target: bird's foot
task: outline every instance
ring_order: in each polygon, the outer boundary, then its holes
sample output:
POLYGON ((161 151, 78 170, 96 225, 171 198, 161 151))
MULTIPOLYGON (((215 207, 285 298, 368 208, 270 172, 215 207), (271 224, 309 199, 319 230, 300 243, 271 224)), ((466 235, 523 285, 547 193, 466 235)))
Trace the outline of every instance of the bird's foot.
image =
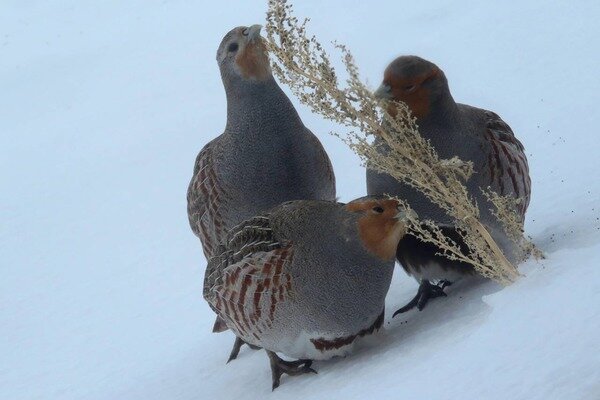
POLYGON ((398 314, 406 312, 416 307, 420 312, 424 309, 429 300, 438 297, 443 297, 447 296, 444 289, 453 283, 444 279, 437 284, 433 284, 427 280, 423 280, 420 285, 416 296, 407 304, 396 311, 393 315, 394 318, 398 314))
POLYGON ((233 360, 236 359, 242 346, 245 344, 249 347, 254 350, 258 350, 261 348, 260 347, 250 344, 238 337, 237 336, 227 362, 228 363, 233 360))
POLYGON ((287 361, 283 360, 274 352, 266 350, 270 361, 272 376, 272 390, 275 390, 280 384, 280 378, 284 373, 293 376, 309 373, 318 373, 313 369, 311 368, 312 360, 307 360, 287 361))

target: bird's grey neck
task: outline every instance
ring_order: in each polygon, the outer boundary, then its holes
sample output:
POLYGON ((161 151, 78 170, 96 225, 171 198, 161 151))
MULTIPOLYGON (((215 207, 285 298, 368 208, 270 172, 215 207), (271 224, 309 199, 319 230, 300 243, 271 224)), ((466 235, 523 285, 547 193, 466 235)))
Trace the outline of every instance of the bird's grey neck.
POLYGON ((289 99, 274 80, 272 77, 263 83, 252 83, 226 88, 227 102, 227 125, 226 130, 234 136, 242 136, 247 140, 249 133, 259 133, 263 135, 274 134, 280 136, 303 127, 302 122, 289 99))
POLYGON ((451 130, 457 127, 460 122, 459 108, 449 91, 444 94, 445 95, 439 97, 431 106, 432 112, 426 117, 419 120, 417 122, 422 132, 432 131, 436 131, 440 129, 447 130, 451 130))

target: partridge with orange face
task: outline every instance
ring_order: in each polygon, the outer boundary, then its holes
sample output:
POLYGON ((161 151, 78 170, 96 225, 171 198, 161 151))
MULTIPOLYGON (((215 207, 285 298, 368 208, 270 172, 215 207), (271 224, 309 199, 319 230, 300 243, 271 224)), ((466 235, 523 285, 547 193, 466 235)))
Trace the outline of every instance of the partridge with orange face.
MULTIPOLYGON (((428 140, 442 159, 449 159, 456 156, 465 161, 472 161, 475 173, 465 184, 469 193, 478 204, 481 220, 509 260, 515 262, 522 257, 521 251, 506 234, 501 223, 490 211, 496 209, 483 194, 482 189, 490 189, 503 196, 512 196, 518 200, 515 210, 523 220, 530 200, 531 184, 527 160, 523 146, 506 123, 496 113, 454 102, 444 72, 433 63, 415 56, 400 56, 386 68, 382 85, 374 92, 377 97, 406 103, 416 118, 420 134, 428 140)), ((415 306, 422 309, 430 297, 444 296, 443 288, 462 276, 475 274, 473 267, 468 264, 455 262, 437 254, 440 250, 435 246, 407 235, 400 243, 397 252, 398 260, 407 272, 421 282, 418 294, 409 304, 397 311, 402 313, 415 306), (432 285, 430 281, 440 281, 440 285, 432 285)), ((393 177, 367 169, 367 189, 369 194, 389 194, 406 200, 422 219, 430 219, 439 224, 444 232, 458 243, 464 251, 468 249, 454 228, 451 217, 417 190, 397 181, 393 177)), ((395 115, 395 104, 391 101, 388 105, 388 113, 395 115)))
MULTIPOLYGON (((292 104, 273 78, 265 46, 260 35, 260 24, 249 27, 238 27, 225 34, 217 52, 217 59, 227 98, 227 123, 223 133, 205 145, 197 157, 192 178, 187 193, 189 223, 194 233, 199 237, 207 260, 214 255, 218 244, 225 238, 229 230, 244 220, 286 201, 306 199, 335 200, 335 180, 331 163, 320 142, 303 124, 292 104)), ((243 342, 237 339, 229 359, 236 357, 243 342)), ((228 328, 217 318, 213 331, 221 331, 228 328)))
POLYGON ((383 322, 385 297, 391 281, 397 244, 406 231, 402 219, 403 214, 395 200, 369 197, 356 200, 348 204, 322 201, 295 201, 282 204, 266 214, 252 218, 233 228, 215 256, 211 259, 205 275, 204 296, 214 310, 238 336, 248 343, 262 347, 267 351, 271 362, 273 390, 278 386, 282 374, 296 375, 312 371, 310 360, 320 360, 349 353, 357 338, 371 333, 380 328, 383 322), (280 352, 299 361, 290 362, 281 360, 275 352, 280 352))

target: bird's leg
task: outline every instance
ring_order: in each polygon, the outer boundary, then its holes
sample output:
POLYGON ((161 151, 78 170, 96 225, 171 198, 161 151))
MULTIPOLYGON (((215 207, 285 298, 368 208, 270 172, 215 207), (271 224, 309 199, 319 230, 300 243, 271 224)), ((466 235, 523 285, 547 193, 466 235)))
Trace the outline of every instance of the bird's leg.
POLYGON ((230 353, 230 355, 227 361, 227 363, 237 358, 238 355, 241 348, 244 344, 248 345, 251 349, 256 350, 260 349, 260 347, 250 344, 238 337, 237 336, 233 346, 233 347, 230 353))
POLYGON ((311 368, 312 360, 307 360, 287 361, 283 360, 274 352, 266 350, 268 356, 270 360, 270 364, 272 373, 272 390, 275 390, 280 384, 280 378, 284 373, 293 376, 309 373, 318 373, 313 369, 311 368))
POLYGON ((440 280, 437 285, 438 286, 443 290, 447 287, 452 285, 453 283, 453 282, 446 280, 440 280))
POLYGON ((433 284, 427 280, 422 280, 416 295, 409 303, 397 310, 393 315, 394 318, 398 314, 406 312, 416 307, 421 311, 424 309, 429 300, 438 297, 443 297, 447 296, 444 289, 453 283, 444 279, 437 284, 433 284))

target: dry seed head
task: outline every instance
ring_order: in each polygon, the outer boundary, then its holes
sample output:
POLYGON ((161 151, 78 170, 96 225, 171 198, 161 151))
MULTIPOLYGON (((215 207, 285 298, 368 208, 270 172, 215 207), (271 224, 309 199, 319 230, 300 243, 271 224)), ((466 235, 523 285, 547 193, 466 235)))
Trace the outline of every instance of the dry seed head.
MULTIPOLYGON (((270 0, 266 27, 268 47, 272 56, 273 72, 278 79, 287 85, 300 101, 322 116, 350 129, 349 133, 337 134, 361 159, 369 168, 386 173, 398 180, 420 191, 454 218, 461 234, 470 251, 467 255, 432 222, 417 221, 416 215, 407 216, 410 232, 422 240, 437 245, 442 253, 451 259, 471 263, 480 274, 504 284, 514 281, 519 274, 515 267, 510 263, 479 220, 479 210, 463 183, 474 173, 472 164, 459 159, 441 160, 430 143, 420 135, 416 121, 406 104, 397 101, 394 105, 394 117, 388 113, 385 101, 376 99, 369 88, 361 81, 355 60, 348 48, 344 45, 334 42, 333 46, 340 54, 345 70, 344 85, 340 84, 341 78, 336 72, 325 49, 314 36, 308 37, 306 29, 308 19, 300 23, 292 14, 292 6, 287 0, 270 0), (391 151, 382 152, 372 143, 371 135, 379 137, 391 151)), ((505 212, 499 212, 500 220, 513 232, 515 223, 505 212)))

